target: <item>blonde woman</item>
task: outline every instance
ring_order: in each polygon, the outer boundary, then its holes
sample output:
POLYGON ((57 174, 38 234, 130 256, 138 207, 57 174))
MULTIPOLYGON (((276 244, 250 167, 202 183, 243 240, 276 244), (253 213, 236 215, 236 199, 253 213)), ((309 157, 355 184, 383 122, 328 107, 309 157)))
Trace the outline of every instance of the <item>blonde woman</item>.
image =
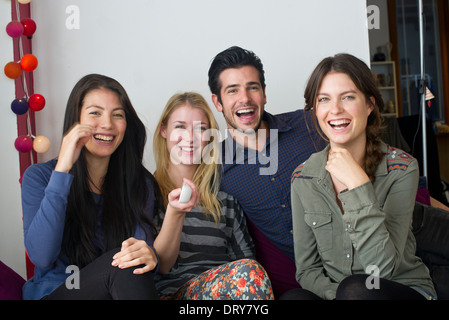
POLYGON ((249 235, 243 213, 236 200, 230 195, 219 191, 220 175, 218 140, 218 126, 209 106, 202 96, 196 93, 187 92, 180 94, 176 94, 170 98, 162 114, 154 135, 154 150, 157 168, 154 174, 160 185, 166 211, 156 219, 156 225, 161 229, 154 245, 160 257, 159 274, 156 278, 156 285, 162 299, 273 299, 271 284, 263 267, 254 260, 254 245, 249 235), (191 200, 182 204, 179 199, 183 182, 192 188, 191 200))

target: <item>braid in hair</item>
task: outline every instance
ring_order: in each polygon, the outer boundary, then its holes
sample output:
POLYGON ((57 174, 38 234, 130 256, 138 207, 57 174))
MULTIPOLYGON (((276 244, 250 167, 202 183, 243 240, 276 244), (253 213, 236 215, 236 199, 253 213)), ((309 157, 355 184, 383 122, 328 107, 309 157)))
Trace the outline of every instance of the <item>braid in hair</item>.
MULTIPOLYGON (((371 182, 375 182, 375 172, 377 167, 383 158, 384 157, 384 153, 381 148, 382 141, 380 137, 381 122, 381 118, 379 108, 374 108, 370 115, 368 119, 368 124, 366 130, 366 150, 364 162, 364 169, 369 178, 370 178, 371 182)), ((383 108, 383 102, 381 99, 380 102, 383 108)), ((375 101, 379 104, 378 100, 375 101)))

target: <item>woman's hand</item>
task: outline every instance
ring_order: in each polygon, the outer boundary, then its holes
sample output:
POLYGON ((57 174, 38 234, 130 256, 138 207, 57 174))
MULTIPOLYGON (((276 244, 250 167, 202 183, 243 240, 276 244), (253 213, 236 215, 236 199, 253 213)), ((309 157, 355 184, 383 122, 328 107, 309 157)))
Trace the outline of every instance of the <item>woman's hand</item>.
POLYGON ((352 189, 362 185, 369 181, 370 181, 368 176, 363 169, 357 162, 352 155, 347 149, 334 147, 329 151, 328 160, 325 168, 332 176, 345 185, 348 189, 352 189))
POLYGON ((133 272, 135 274, 141 274, 145 273, 154 269, 158 263, 156 255, 154 251, 145 241, 136 239, 132 237, 122 242, 122 246, 120 252, 114 255, 112 263, 113 266, 117 266, 122 269, 126 268, 133 267, 144 264, 144 267, 135 269, 133 272))
MULTIPOLYGON (((199 194, 195 184, 190 180, 184 177, 183 182, 189 186, 192 190, 191 198, 188 202, 184 203, 179 202, 179 198, 181 193, 181 188, 174 189, 169 193, 168 198, 169 205, 175 212, 182 213, 189 212, 198 205, 199 199, 199 194)), ((169 211, 169 208, 166 209, 169 211)))
POLYGON ((88 125, 82 125, 78 123, 74 125, 64 137, 62 141, 57 163, 54 171, 66 172, 67 174, 71 169, 74 163, 78 160, 81 150, 91 137, 93 133, 93 128, 88 125))
POLYGON ((159 273, 164 274, 168 273, 175 263, 179 253, 182 229, 186 212, 189 212, 198 205, 199 199, 198 191, 194 183, 188 179, 184 178, 184 182, 192 189, 191 199, 185 203, 179 203, 179 197, 181 192, 181 188, 174 189, 169 193, 168 198, 169 203, 166 210, 164 220, 160 231, 154 242, 154 247, 158 252, 160 260, 159 273))

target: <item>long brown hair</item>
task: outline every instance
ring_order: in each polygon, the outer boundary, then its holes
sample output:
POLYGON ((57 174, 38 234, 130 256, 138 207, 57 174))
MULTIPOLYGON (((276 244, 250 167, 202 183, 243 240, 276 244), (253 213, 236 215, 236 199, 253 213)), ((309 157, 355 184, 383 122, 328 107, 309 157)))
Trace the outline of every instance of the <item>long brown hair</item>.
POLYGON ((380 147, 382 142, 380 136, 380 131, 382 124, 381 113, 384 109, 384 103, 380 92, 377 86, 373 75, 370 69, 364 62, 353 55, 342 53, 334 56, 325 58, 320 62, 312 73, 307 84, 304 94, 305 102, 305 111, 312 111, 314 126, 321 136, 327 140, 317 123, 316 114, 317 93, 325 76, 331 72, 343 73, 349 76, 355 85, 365 96, 368 102, 372 104, 373 110, 368 117, 366 131, 366 149, 364 163, 364 169, 372 182, 375 178, 374 173, 377 167, 384 155, 380 147), (375 104, 372 103, 371 98, 374 98, 375 104))

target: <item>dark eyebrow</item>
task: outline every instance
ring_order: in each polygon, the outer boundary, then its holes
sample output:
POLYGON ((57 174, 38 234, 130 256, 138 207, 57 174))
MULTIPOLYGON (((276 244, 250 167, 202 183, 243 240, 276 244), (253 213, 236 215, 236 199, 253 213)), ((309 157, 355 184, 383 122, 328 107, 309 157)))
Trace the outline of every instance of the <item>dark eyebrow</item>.
POLYGON ((105 109, 103 107, 95 105, 89 105, 91 106, 87 106, 86 109, 92 108, 96 108, 105 109))
MULTIPOLYGON (((358 93, 354 90, 347 90, 349 91, 345 91, 339 94, 341 95, 345 95, 349 93, 357 94, 355 93, 358 93)), ((320 95, 324 95, 329 96, 329 94, 324 92, 319 92, 318 91, 317 96, 320 95)))
MULTIPOLYGON (((104 110, 105 108, 101 106, 95 105, 89 105, 91 106, 87 106, 86 109, 93 108, 98 108, 104 110)), ((123 107, 117 107, 112 110, 113 111, 121 110, 125 111, 125 108, 123 107)))
POLYGON ((357 94, 357 91, 353 90, 347 90, 349 91, 342 92, 341 95, 345 95, 350 93, 357 94))
POLYGON ((227 89, 233 88, 241 86, 237 84, 233 84, 226 86, 224 89, 225 92, 227 89))
MULTIPOLYGON (((261 86, 260 82, 255 81, 252 81, 247 83, 246 82, 245 86, 251 86, 256 85, 260 87, 261 87, 261 86)), ((232 84, 227 86, 223 89, 226 90, 232 88, 240 87, 240 85, 238 84, 232 84)))

